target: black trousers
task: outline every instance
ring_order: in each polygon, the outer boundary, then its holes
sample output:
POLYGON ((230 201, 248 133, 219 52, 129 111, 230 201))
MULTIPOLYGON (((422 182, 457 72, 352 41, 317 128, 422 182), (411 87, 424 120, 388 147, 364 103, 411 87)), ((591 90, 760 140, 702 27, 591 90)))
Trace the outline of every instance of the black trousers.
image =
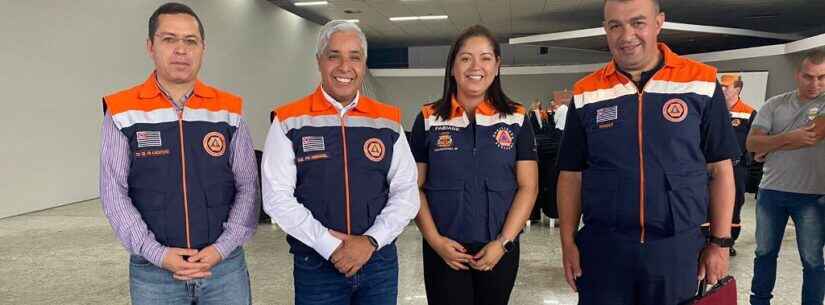
POLYGON ((735 194, 735 198, 731 232, 731 236, 734 241, 738 239, 741 231, 741 211, 745 201, 745 193, 746 183, 748 176, 748 168, 743 166, 734 166, 735 194))
MULTIPOLYGON (((428 243, 424 240, 422 244, 425 287, 429 305, 508 305, 510 295, 516 279, 519 263, 519 243, 514 241, 514 250, 503 255, 501 259, 491 271, 479 271, 474 269, 457 271, 450 268, 438 254, 430 247, 428 243)), ((483 248, 484 244, 462 244, 472 256, 483 248)))
POLYGON ((667 238, 639 243, 638 239, 629 239, 624 235, 620 235, 608 230, 596 230, 585 225, 575 238, 579 249, 582 274, 576 281, 580 305, 681 305, 692 299, 696 293, 698 285, 697 275, 699 255, 704 245, 704 238, 698 229, 667 238))

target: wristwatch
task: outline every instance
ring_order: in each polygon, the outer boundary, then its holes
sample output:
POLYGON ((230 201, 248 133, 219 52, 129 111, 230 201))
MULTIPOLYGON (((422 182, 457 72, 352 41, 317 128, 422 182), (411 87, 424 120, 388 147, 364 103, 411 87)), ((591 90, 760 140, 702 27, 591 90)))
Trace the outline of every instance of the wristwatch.
POLYGON ((501 243, 505 253, 507 253, 511 252, 514 248, 514 244, 512 240, 508 240, 506 239, 501 242, 501 243))
POLYGON ((378 243, 374 237, 367 235, 363 235, 366 236, 370 243, 374 248, 376 250, 378 250, 378 243))
POLYGON ((711 244, 714 244, 722 248, 729 248, 733 246, 734 245, 734 241, 732 238, 728 237, 720 237, 710 236, 707 238, 707 242, 711 244))

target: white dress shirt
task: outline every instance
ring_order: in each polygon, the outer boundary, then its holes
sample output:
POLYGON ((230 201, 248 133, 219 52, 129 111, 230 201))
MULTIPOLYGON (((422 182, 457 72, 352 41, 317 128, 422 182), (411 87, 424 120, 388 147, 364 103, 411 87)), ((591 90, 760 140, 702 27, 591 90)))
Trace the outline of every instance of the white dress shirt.
MULTIPOLYGON (((312 248, 327 260, 342 242, 335 238, 321 222, 314 218, 310 211, 294 197, 297 171, 292 143, 286 135, 279 120, 275 117, 268 133, 262 160, 262 177, 263 209, 286 233, 312 248)), ((417 168, 402 127, 399 123, 398 130, 399 136, 394 144, 392 160, 387 175, 389 186, 389 198, 387 204, 377 217, 372 225, 365 233, 377 241, 380 248, 389 244, 398 237, 405 227, 417 214, 420 204, 417 180, 417 168)), ((343 106, 323 91, 325 99, 338 110, 341 117, 357 105, 360 93, 347 106, 343 106)))

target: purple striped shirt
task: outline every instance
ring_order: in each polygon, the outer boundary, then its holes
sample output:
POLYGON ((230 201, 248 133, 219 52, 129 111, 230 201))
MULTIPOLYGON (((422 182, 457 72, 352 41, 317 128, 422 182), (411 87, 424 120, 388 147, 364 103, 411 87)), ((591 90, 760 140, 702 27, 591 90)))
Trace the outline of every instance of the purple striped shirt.
MULTIPOLYGON (((104 212, 113 228, 116 235, 126 249, 132 254, 142 256, 155 265, 161 267, 168 248, 157 241, 128 196, 128 178, 130 166, 130 150, 128 139, 115 125, 109 113, 104 116, 101 136, 100 195, 104 212)), ((256 229, 257 212, 255 204, 258 170, 251 139, 245 121, 241 119, 229 147, 229 159, 235 179, 236 195, 227 220, 223 225, 224 230, 214 244, 220 253, 224 257, 251 238, 256 229)))

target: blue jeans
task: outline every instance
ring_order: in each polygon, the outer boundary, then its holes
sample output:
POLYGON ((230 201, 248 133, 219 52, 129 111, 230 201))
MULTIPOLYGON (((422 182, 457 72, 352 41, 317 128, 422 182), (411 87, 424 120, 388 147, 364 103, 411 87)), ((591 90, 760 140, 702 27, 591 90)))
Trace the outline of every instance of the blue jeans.
POLYGON ((251 297, 249 277, 242 248, 237 248, 225 259, 211 269, 212 274, 209 278, 186 281, 175 280, 172 273, 154 265, 141 256, 130 256, 130 290, 132 305, 189 305, 193 304, 206 305, 251 305, 251 297))
POLYGON ((294 269, 295 305, 394 305, 397 301, 398 270, 398 258, 395 244, 393 243, 375 252, 366 264, 352 278, 346 278, 344 274, 338 272, 333 264, 316 253, 294 255, 294 269))
POLYGON ((795 224, 797 244, 803 267, 802 300, 801 305, 822 305, 825 292, 825 267, 823 255, 823 247, 825 247, 825 205, 819 201, 820 195, 803 194, 760 189, 757 201, 756 216, 756 249, 750 301, 752 305, 769 305, 776 278, 777 259, 788 218, 792 218, 795 224))

